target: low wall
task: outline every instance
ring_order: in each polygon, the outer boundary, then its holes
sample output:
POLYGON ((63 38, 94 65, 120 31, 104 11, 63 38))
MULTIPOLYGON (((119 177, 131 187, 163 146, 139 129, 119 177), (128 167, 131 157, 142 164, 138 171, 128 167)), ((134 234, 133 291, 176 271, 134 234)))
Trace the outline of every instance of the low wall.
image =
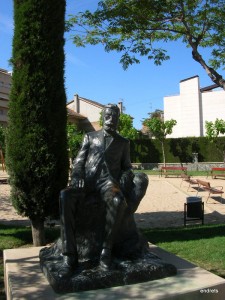
MULTIPOLYGON (((211 170, 212 167, 225 167, 225 163, 223 162, 199 162, 197 163, 166 163, 167 166, 178 166, 187 167, 187 170, 190 171, 206 171, 211 170)), ((140 170, 159 170, 163 165, 163 163, 132 163, 133 169, 140 170)))

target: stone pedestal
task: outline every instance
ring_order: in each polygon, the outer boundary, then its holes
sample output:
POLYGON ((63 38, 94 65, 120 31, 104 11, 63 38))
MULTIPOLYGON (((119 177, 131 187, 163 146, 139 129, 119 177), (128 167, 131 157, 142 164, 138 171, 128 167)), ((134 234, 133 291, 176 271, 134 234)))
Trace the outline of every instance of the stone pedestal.
POLYGON ((4 250, 5 289, 7 294, 7 300, 19 300, 23 299, 30 300, 34 299, 51 300, 85 300, 89 299, 102 300, 116 300, 120 299, 127 300, 133 299, 152 300, 220 300, 225 299, 225 279, 215 275, 184 260, 153 245, 150 245, 150 251, 177 268, 177 275, 168 277, 161 279, 135 284, 126 285, 110 288, 73 293, 59 294, 54 292, 41 270, 39 262, 39 255, 40 247, 25 248, 4 250))

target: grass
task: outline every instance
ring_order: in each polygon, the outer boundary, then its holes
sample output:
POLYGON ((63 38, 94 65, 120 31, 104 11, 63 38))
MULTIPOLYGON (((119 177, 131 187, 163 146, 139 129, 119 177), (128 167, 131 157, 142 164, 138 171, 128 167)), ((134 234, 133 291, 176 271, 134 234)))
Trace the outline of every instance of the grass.
MULTIPOLYGON (((4 287, 4 276, 3 255, 3 250, 7 249, 11 249, 23 247, 32 247, 32 236, 31 229, 30 227, 8 226, 0 224, 0 299, 2 300, 7 298, 5 298, 4 287)), ((47 228, 46 231, 46 242, 48 243, 52 242, 58 238, 59 234, 59 229, 57 228, 47 228)))
MULTIPOLYGON (((225 278, 225 230, 225 225, 221 224, 222 225, 215 225, 193 226, 174 228, 146 229, 142 230, 148 241, 197 265, 221 277, 225 278)), ((28 227, 16 227, 0 225, 0 299, 4 299, 4 275, 2 254, 4 249, 32 246, 31 233, 31 229, 28 227)), ((55 228, 51 228, 46 231, 47 242, 53 242, 59 235, 59 230, 55 228)))
POLYGON ((148 240, 152 243, 157 245, 162 248, 203 268, 221 277, 225 278, 225 246, 224 248, 225 240, 225 225, 224 224, 220 225, 211 225, 183 227, 178 228, 160 229, 147 229, 143 231, 148 240))
MULTIPOLYGON (((206 176, 208 175, 208 171, 188 171, 187 174, 191 176, 206 176)), ((135 172, 143 172, 147 174, 148 175, 155 175, 159 176, 159 170, 135 170, 135 172)))

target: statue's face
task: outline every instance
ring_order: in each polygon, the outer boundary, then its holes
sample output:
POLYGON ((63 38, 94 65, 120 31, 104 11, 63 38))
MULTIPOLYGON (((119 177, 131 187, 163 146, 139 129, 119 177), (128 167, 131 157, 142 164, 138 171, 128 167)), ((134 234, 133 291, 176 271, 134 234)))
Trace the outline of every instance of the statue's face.
POLYGON ((118 113, 114 110, 109 108, 106 108, 103 114, 103 128, 105 131, 112 132, 116 131, 117 129, 119 117, 118 113))

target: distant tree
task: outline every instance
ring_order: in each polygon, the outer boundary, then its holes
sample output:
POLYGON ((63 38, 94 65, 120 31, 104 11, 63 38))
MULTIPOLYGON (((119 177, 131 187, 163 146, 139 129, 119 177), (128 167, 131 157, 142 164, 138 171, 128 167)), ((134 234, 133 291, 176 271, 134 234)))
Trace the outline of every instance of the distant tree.
MULTIPOLYGON (((122 136, 132 140, 138 138, 140 134, 139 134, 138 130, 134 128, 133 123, 133 119, 130 115, 122 113, 121 112, 119 119, 118 131, 122 136)), ((102 126, 103 125, 102 114, 101 112, 100 114, 100 126, 102 126)))
MULTIPOLYGON (((156 110, 150 113, 148 113, 149 117, 148 119, 157 118, 161 120, 162 122, 164 119, 164 112, 162 110, 158 109, 156 109, 156 110)), ((152 137, 152 134, 149 128, 148 127, 144 125, 144 121, 146 120, 143 120, 143 126, 142 131, 143 133, 149 135, 147 136, 152 137)))
POLYGON ((156 110, 150 113, 148 113, 150 118, 158 118, 162 120, 164 119, 164 114, 163 110, 157 109, 156 110))
POLYGON ((134 63, 140 63, 140 56, 145 56, 149 59, 153 60, 156 65, 160 65, 164 61, 169 59, 166 50, 162 48, 160 42, 176 41, 180 40, 188 47, 192 48, 192 58, 204 68, 211 80, 219 86, 225 89, 225 81, 221 74, 217 74, 217 69, 224 66, 225 62, 225 28, 224 24, 225 14, 225 5, 224 0, 148 0, 105 0, 99 2, 97 10, 93 12, 88 11, 82 12, 71 18, 68 22, 68 28, 72 29, 75 24, 75 32, 73 39, 76 46, 80 46, 102 44, 107 52, 114 50, 118 52, 122 52, 121 62, 124 69, 134 63), (200 52, 200 48, 205 48, 207 47, 211 49, 211 55, 208 64, 200 52))
POLYGON ((223 156, 223 160, 225 163, 225 144, 221 144, 219 137, 219 135, 224 134, 225 134, 225 121, 217 118, 215 121, 216 122, 207 121, 205 122, 206 134, 206 135, 211 142, 215 143, 215 144, 217 148, 223 156))
POLYGON ((84 134, 83 132, 78 130, 77 126, 74 124, 67 124, 67 134, 69 153, 69 157, 72 161, 77 155, 79 150, 80 149, 84 134))
POLYGON ((130 115, 122 113, 120 116, 118 130, 119 132, 122 136, 127 138, 133 140, 139 137, 139 133, 138 130, 135 129, 133 125, 133 119, 130 115))
POLYGON ((164 146, 165 140, 167 135, 171 134, 172 132, 173 127, 177 124, 176 120, 173 119, 165 121, 165 122, 162 120, 158 118, 151 118, 144 120, 143 124, 149 128, 149 130, 154 137, 160 141, 162 147, 162 151, 163 157, 164 167, 166 164, 166 160, 164 146))
POLYGON ((36 247, 45 244, 44 222, 47 217, 58 214, 58 200, 60 190, 66 187, 68 178, 68 158, 66 128, 67 117, 64 81, 64 38, 65 16, 65 0, 48 1, 44 0, 26 0, 20 1, 14 0, 14 20, 15 28, 14 33, 12 63, 13 67, 12 84, 9 106, 9 122, 7 136, 7 165, 10 177, 12 202, 17 211, 31 220, 33 243, 36 247))

